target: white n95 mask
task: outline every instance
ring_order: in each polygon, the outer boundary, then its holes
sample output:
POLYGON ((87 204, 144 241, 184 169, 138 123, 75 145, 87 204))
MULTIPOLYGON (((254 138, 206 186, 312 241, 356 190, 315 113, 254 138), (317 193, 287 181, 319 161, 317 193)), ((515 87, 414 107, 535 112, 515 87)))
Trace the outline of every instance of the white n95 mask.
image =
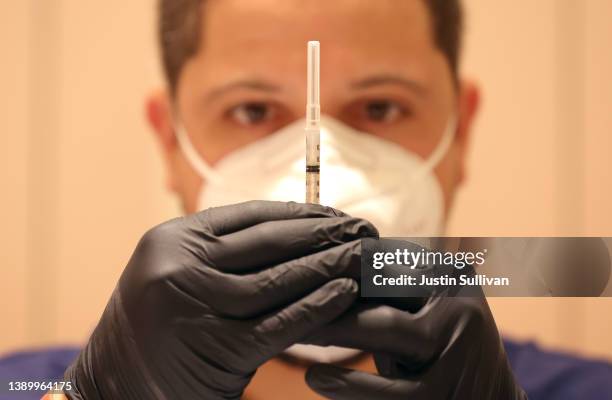
MULTIPOLYGON (((443 227, 444 205, 442 190, 433 170, 447 152, 454 136, 455 124, 452 118, 435 150, 426 160, 394 143, 353 129, 337 120, 325 116, 321 117, 321 163, 320 192, 321 204, 334 207, 353 216, 366 219, 374 224, 382 236, 435 236, 441 234, 443 227)), ((238 203, 250 200, 305 201, 305 120, 299 120, 270 135, 231 153, 222 159, 213 167, 207 164, 195 150, 182 126, 177 129, 178 142, 190 165, 206 181, 198 201, 199 209, 238 203)), ((358 350, 329 346, 295 345, 286 350, 289 355, 310 361, 331 363, 342 361, 359 354, 358 350)))
MULTIPOLYGON (((355 217, 367 219, 375 225, 382 236, 433 236, 441 234, 443 229, 444 203, 442 190, 433 170, 447 152, 453 139, 455 128, 454 118, 449 123, 437 147, 426 160, 394 143, 353 129, 338 121, 324 115, 321 119, 321 165, 320 188, 321 204, 334 207, 355 217)), ((177 128, 177 135, 180 146, 192 168, 206 181, 198 201, 198 209, 238 203, 250 200, 305 201, 305 143, 304 120, 299 120, 274 133, 229 154, 212 167, 206 163, 193 147, 182 127, 177 128)))

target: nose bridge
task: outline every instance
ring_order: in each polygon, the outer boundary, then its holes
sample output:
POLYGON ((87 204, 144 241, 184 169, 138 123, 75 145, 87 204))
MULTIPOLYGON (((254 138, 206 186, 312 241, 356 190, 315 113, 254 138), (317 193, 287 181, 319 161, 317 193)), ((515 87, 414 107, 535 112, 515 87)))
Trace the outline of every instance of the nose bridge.
MULTIPOLYGON (((331 40, 321 40, 320 45, 320 95, 321 113, 337 118, 339 111, 339 98, 344 97, 351 82, 363 66, 359 61, 360 56, 353 54, 331 40)), ((281 65, 276 65, 279 71, 282 71, 280 76, 289 88, 286 99, 294 114, 300 118, 306 116, 308 64, 306 42, 302 43, 299 51, 293 51, 285 57, 281 65)), ((310 39, 315 41, 320 39, 314 35, 310 39)))

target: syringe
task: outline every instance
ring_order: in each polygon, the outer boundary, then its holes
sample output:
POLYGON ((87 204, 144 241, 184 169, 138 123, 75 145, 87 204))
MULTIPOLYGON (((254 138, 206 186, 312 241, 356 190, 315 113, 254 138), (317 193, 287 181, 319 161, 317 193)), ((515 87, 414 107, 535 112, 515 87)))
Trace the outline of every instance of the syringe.
POLYGON ((320 201, 320 98, 320 43, 317 41, 308 41, 307 89, 306 130, 306 203, 318 204, 320 201))

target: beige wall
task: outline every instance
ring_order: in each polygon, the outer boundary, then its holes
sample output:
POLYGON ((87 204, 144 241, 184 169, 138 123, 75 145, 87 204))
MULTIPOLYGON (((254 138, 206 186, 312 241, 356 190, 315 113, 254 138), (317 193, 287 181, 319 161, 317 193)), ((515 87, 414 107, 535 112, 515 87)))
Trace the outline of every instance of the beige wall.
POLYGON ((0 16, 0 47, 4 52, 0 66, 0 85, 4 93, 0 96, 0 113, 3 122, 0 140, 2 152, 0 159, 0 179, 3 186, 0 213, 2 224, 0 231, 0 261, 3 277, 0 282, 0 316, 4 322, 2 326, 8 326, 0 336, 0 351, 25 343, 27 314, 26 309, 27 272, 26 267, 26 243, 27 231, 25 223, 27 212, 25 201, 27 197, 28 166, 27 159, 29 141, 27 136, 28 72, 26 68, 29 62, 27 45, 29 37, 28 21, 29 11, 27 2, 6 2, 5 10, 0 16), (8 39, 17 37, 22 39, 16 41, 8 39))
POLYGON ((0 99, 3 118, 1 179, 5 187, 1 210, 3 222, 1 256, 4 276, 0 284, 0 314, 5 322, 0 339, 0 353, 19 347, 57 343, 77 343, 83 341, 95 323, 136 242, 146 229, 179 213, 173 200, 164 190, 162 167, 155 145, 144 121, 143 98, 159 81, 154 30, 154 1, 123 1, 85 2, 73 0, 6 2, 7 9, 0 14, 2 60, 0 77, 3 90, 0 99))
MULTIPOLYGON (((612 236, 612 138, 612 81, 607 75, 612 69, 612 53, 609 42, 612 37, 612 3, 608 0, 571 0, 505 1, 467 0, 469 18, 465 67, 467 74, 476 78, 484 90, 482 114, 474 137, 467 184, 459 195, 458 206, 451 222, 451 233, 459 235, 534 235, 593 235, 612 236)), ((548 346, 612 358, 612 345, 607 334, 612 328, 612 299, 491 299, 491 305, 499 325, 507 335, 522 339, 535 338, 548 346)))
MULTIPOLYGON (((65 0, 47 2, 31 1, 7 2, 0 18, 0 38, 2 50, 0 108, 3 114, 1 179, 5 185, 2 207, 2 262, 4 278, 0 284, 0 314, 7 323, 0 338, 0 353, 17 347, 83 341, 96 321, 138 238, 147 228, 178 213, 178 209, 163 187, 163 170, 143 118, 143 98, 159 81, 154 35, 153 2, 145 0, 92 2, 65 0)), ((610 50, 612 3, 608 0, 466 0, 469 15, 465 69, 484 89, 483 108, 473 140, 467 184, 461 192, 450 226, 451 233, 465 235, 524 235, 581 234, 612 235, 612 162, 607 154, 612 147, 612 81, 606 76, 612 69, 612 54, 610 50)), ((612 358, 612 347, 605 333, 612 329, 612 302, 603 300, 496 299, 490 301, 501 328, 514 337, 536 339, 549 346, 612 358)))

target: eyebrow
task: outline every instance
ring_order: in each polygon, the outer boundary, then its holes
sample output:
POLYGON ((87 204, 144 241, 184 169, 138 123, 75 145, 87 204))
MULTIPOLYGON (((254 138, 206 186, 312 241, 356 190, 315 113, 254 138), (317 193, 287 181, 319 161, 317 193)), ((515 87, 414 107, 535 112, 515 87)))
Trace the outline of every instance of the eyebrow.
POLYGON ((352 82, 350 87, 355 90, 359 90, 368 89, 373 87, 392 84, 393 85, 398 85, 423 96, 426 92, 426 88, 421 84, 419 82, 396 75, 388 74, 384 74, 382 75, 376 75, 352 82))
POLYGON ((272 83, 260 80, 252 79, 246 80, 241 80, 228 83, 215 88, 208 93, 207 98, 210 99, 214 99, 234 90, 245 89, 259 91, 269 93, 276 93, 281 91, 281 87, 272 83))

